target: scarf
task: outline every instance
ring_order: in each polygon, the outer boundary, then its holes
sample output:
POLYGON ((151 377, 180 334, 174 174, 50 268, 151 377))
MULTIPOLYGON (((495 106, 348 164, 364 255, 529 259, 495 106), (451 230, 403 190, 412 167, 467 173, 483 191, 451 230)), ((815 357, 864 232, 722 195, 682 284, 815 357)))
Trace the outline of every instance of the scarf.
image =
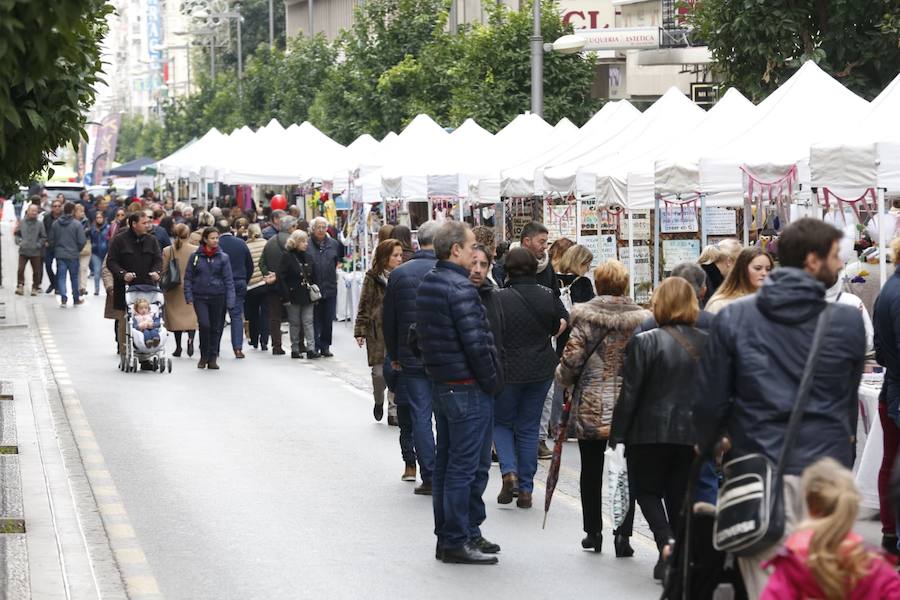
POLYGON ((206 244, 202 244, 200 248, 202 252, 206 257, 211 259, 217 252, 218 248, 209 248, 206 244))
POLYGON ((380 281, 386 286, 388 282, 388 280, 390 273, 389 271, 384 271, 377 276, 380 281))

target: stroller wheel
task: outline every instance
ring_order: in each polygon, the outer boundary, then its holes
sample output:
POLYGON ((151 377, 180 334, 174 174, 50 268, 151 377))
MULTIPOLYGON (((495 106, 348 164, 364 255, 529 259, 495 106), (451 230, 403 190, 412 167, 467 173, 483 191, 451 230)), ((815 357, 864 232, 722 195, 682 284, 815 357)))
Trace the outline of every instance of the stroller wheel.
POLYGON ((172 363, 171 359, 169 359, 165 362, 167 362, 167 369, 168 373, 171 373, 172 371, 172 363))
POLYGON ((161 358, 158 362, 158 370, 161 375, 165 372, 166 361, 167 362, 165 358, 161 358))
POLYGON ((136 357, 132 360, 131 371, 133 372, 137 372, 139 365, 138 360, 136 357))

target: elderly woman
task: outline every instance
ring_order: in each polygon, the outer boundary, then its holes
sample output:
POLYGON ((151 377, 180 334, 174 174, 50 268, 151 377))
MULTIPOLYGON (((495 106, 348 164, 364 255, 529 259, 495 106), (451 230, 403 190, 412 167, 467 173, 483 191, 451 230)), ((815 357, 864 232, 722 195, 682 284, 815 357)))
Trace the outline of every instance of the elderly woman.
POLYGON ((267 241, 263 238, 260 224, 254 223, 248 226, 247 231, 248 235, 247 244, 250 251, 254 269, 248 281, 247 294, 245 298, 245 314, 248 322, 249 336, 249 344, 254 348, 258 348, 263 351, 267 351, 269 337, 268 306, 266 300, 266 287, 265 278, 260 267, 260 260, 267 241))
POLYGON ((314 316, 314 302, 310 296, 310 287, 318 282, 315 266, 307 254, 309 243, 308 235, 301 230, 295 230, 288 238, 285 246, 286 251, 279 264, 276 280, 280 286, 283 300, 287 303, 286 307, 291 345, 291 357, 297 359, 302 358, 302 351, 305 351, 307 359, 315 359, 320 357, 315 349, 314 316))
MULTIPOLYGON (((651 314, 637 305, 626 293, 629 286, 629 273, 622 263, 611 259, 594 270, 594 278, 597 296, 588 302, 575 305, 571 313, 571 332, 556 372, 556 383, 570 388, 575 429, 581 457, 580 488, 585 536, 581 547, 600 552, 602 547, 602 529, 601 502, 604 456, 611 429, 613 414, 621 386, 625 349, 635 330, 651 314)), ((625 521, 614 533, 617 557, 633 555, 628 539, 631 535, 633 511, 629 511, 625 521)))
POLYGON ((201 211, 197 218, 197 226, 190 236, 190 243, 198 247, 201 243, 202 232, 207 228, 215 226, 215 218, 209 211, 201 211))
POLYGON ((652 531, 661 556, 654 570, 655 579, 662 579, 664 567, 663 549, 672 543, 674 523, 680 513, 694 455, 693 447, 698 441, 692 422, 692 403, 700 356, 708 335, 695 327, 699 312, 698 300, 693 287, 681 277, 669 277, 655 290, 652 302, 654 318, 660 327, 633 337, 627 348, 621 393, 613 417, 611 444, 625 443, 632 494, 636 499, 652 531))

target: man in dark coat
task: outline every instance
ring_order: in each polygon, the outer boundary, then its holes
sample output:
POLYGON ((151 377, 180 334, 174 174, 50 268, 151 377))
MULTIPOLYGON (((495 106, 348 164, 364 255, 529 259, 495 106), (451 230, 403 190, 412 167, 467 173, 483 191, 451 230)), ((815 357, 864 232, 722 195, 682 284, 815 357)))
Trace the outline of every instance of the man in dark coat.
MULTIPOLYGON (((773 272, 758 293, 730 304, 716 316, 701 362, 700 387, 692 410, 702 450, 709 455, 722 432, 727 432, 731 442, 730 460, 758 452, 777 464, 819 316, 826 307, 825 290, 836 283, 843 264, 838 254, 841 231, 820 220, 803 218, 784 228, 777 245, 781 267, 773 272)), ((803 515, 805 506, 799 478, 805 468, 823 457, 831 457, 850 469, 854 461, 859 389, 867 341, 862 319, 857 308, 837 303, 832 305, 830 320, 814 370, 811 391, 787 460, 784 480, 785 536, 792 532, 803 515)), ((757 555, 739 558, 739 565, 750 598, 759 597, 769 576, 758 566, 778 549, 777 545, 757 555)))
POLYGON ((286 248, 287 240, 296 228, 296 219, 289 216, 284 216, 280 219, 278 233, 267 241, 259 261, 260 271, 266 279, 266 299, 269 317, 269 325, 273 355, 284 355, 285 351, 282 346, 281 324, 284 316, 284 309, 282 303, 282 285, 275 279, 280 266, 281 259, 287 252, 286 248))
POLYGON ((310 242, 307 252, 314 263, 319 280, 318 284, 322 295, 321 300, 315 304, 314 314, 316 349, 322 356, 327 358, 333 356, 330 350, 332 343, 332 331, 333 323, 336 317, 337 297, 337 278, 336 269, 341 259, 340 244, 327 234, 328 222, 322 217, 317 217, 310 222, 311 229, 310 242))
POLYGON ((245 357, 242 351, 244 326, 244 301, 247 291, 247 282, 254 270, 253 260, 249 248, 244 240, 233 235, 228 221, 224 219, 218 222, 217 227, 220 233, 219 245, 230 260, 234 283, 235 301, 229 312, 231 324, 231 341, 236 359, 245 357))
POLYGON ((436 557, 448 563, 479 564, 495 564, 499 546, 484 539, 479 527, 485 518, 483 495, 488 479, 485 461, 489 464, 494 396, 501 384, 497 377, 497 356, 489 325, 477 290, 468 278, 476 244, 473 232, 461 222, 449 221, 439 228, 434 241, 437 264, 425 277, 418 290, 416 301, 416 326, 418 343, 426 373, 433 384, 434 413, 437 426, 436 462, 433 477, 433 505, 437 540, 436 557))
MULTIPOLYGON (((114 279, 114 289, 113 308, 124 311, 126 308, 125 293, 126 285, 139 284, 157 285, 162 267, 162 256, 158 241, 150 232, 151 220, 142 212, 135 212, 127 217, 128 228, 117 234, 110 242, 107 255, 107 267, 114 279)), ((125 319, 120 319, 120 336, 125 336, 125 319)))
MULTIPOLYGON (((520 235, 520 245, 530 251, 538 261, 537 283, 553 290, 556 296, 560 297, 559 282, 547 252, 549 231, 542 223, 532 222, 524 226, 520 235)), ((507 283, 505 268, 505 260, 503 264, 498 261, 493 270, 493 274, 499 286, 506 287, 507 283)))
POLYGON ((54 268, 55 250, 51 241, 51 231, 53 223, 62 215, 63 203, 58 199, 54 199, 50 205, 50 211, 43 213, 42 222, 45 229, 45 236, 47 240, 47 247, 44 253, 44 263, 49 282, 46 293, 51 293, 56 290, 57 278, 54 268))
POLYGON ((408 343, 410 328, 416 321, 416 297, 419 286, 426 274, 431 271, 437 261, 433 248, 433 239, 438 227, 436 221, 428 221, 420 225, 417 234, 419 249, 409 261, 396 268, 389 277, 383 305, 383 326, 386 352, 395 370, 399 371, 399 384, 396 399, 399 418, 404 406, 408 407, 412 424, 414 443, 422 484, 414 490, 416 494, 426 495, 432 492, 432 475, 434 471, 435 447, 432 425, 433 410, 431 385, 420 359, 413 354, 408 343))

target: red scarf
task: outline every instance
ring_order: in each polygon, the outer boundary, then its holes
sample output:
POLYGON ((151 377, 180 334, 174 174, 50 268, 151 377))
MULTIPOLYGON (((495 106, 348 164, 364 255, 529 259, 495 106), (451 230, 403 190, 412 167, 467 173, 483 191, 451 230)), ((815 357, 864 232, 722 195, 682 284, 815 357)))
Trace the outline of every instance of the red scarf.
POLYGON ((218 248, 209 248, 206 244, 202 244, 201 249, 204 255, 208 258, 212 258, 217 252, 218 248))

